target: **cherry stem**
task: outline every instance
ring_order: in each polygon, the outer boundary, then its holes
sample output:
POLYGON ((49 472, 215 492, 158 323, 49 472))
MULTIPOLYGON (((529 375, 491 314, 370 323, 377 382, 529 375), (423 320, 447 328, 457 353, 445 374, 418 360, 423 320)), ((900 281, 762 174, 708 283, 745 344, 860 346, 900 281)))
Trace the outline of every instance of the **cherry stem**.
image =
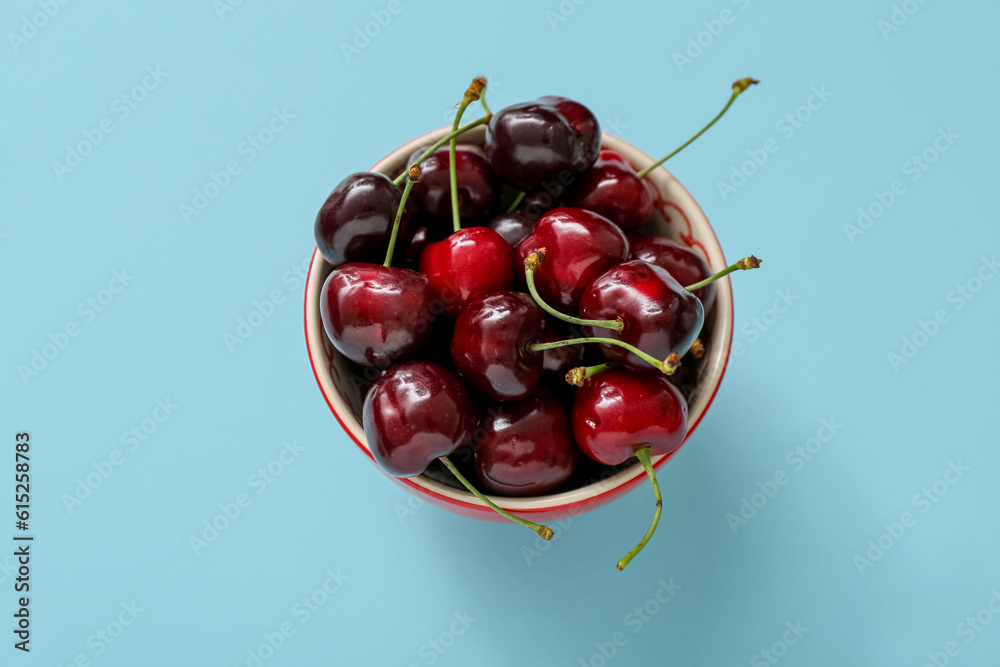
POLYGON ((696 338, 689 351, 696 359, 702 358, 705 352, 705 346, 700 338, 696 338))
POLYGON ((690 292, 713 283, 718 280, 735 271, 742 270, 751 270, 759 267, 763 260, 757 258, 752 255, 742 259, 713 275, 701 281, 685 287, 686 290, 690 292))
POLYGON ((532 344, 528 347, 529 351, 536 352, 571 345, 590 343, 601 343, 614 345, 622 347, 636 355, 662 372, 667 375, 672 375, 680 365, 680 358, 675 352, 665 359, 661 361, 642 351, 632 345, 616 339, 600 337, 584 337, 582 338, 575 338, 558 341, 532 344))
POLYGON ((583 366, 574 368, 567 372, 565 376, 566 382, 574 386, 582 386, 586 379, 604 371, 617 366, 617 362, 607 362, 605 363, 588 367, 583 366))
POLYGON ((486 96, 485 94, 481 96, 480 101, 484 111, 488 116, 492 116, 492 112, 487 103, 486 96))
POLYGON ((732 85, 732 94, 728 101, 721 111, 706 126, 684 143, 673 151, 661 159, 638 172, 638 176, 642 178, 649 174, 652 170, 658 167, 677 154, 693 142, 716 123, 727 111, 739 95, 751 85, 759 83, 757 80, 747 77, 739 80, 732 85))
MULTIPOLYGON (((417 166, 421 164, 437 150, 446 144, 452 139, 465 133, 479 126, 487 124, 490 120, 490 116, 485 116, 467 124, 457 130, 446 135, 432 145, 415 161, 412 166, 417 166)), ((407 176, 407 172, 405 170, 395 178, 393 182, 397 186, 401 185, 407 176)))
POLYGON ((613 320, 592 320, 575 317, 559 312, 546 303, 538 293, 534 281, 534 273, 540 263, 544 260, 546 248, 535 249, 524 261, 526 281, 530 294, 541 308, 554 317, 569 323, 584 326, 595 326, 614 330, 620 332, 624 330, 624 321, 620 318, 613 320))
POLYGON ((506 212, 508 213, 512 213, 517 210, 517 209, 526 197, 527 193, 521 190, 515 199, 507 209, 506 212))
POLYGON ((420 179, 421 173, 419 166, 414 165, 409 168, 407 173, 408 179, 403 191, 394 221, 385 258, 383 266, 387 268, 391 266, 395 245, 402 215, 414 183, 420 179))
POLYGON ((551 540, 554 532, 546 526, 537 524, 525 519, 518 517, 498 506, 490 500, 470 483, 460 472, 451 461, 447 455, 439 458, 466 489, 491 508, 503 516, 514 522, 530 529, 546 540, 551 540))
MULTIPOLYGON (((456 161, 457 136, 450 138, 449 147, 449 167, 450 189, 453 223, 453 231, 458 232, 461 228, 461 224, 459 212, 456 161)), ((458 108, 453 125, 453 133, 459 129, 461 119, 467 107, 473 102, 481 99, 482 93, 486 86, 486 79, 482 77, 476 77, 468 87, 458 108)))
POLYGON ((625 556, 617 564, 617 569, 621 572, 646 545, 656 530, 662 511, 662 499, 660 489, 651 458, 651 450, 648 445, 637 449, 635 453, 636 457, 643 466, 651 482, 656 503, 656 508, 652 522, 648 530, 640 542, 625 556))

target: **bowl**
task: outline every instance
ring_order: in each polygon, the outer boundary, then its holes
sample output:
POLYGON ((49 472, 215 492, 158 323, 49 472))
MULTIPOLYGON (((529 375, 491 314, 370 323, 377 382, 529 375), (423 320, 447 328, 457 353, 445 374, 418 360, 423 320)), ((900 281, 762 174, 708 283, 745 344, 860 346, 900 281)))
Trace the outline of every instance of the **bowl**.
MULTIPOLYGON (((375 464, 366 440, 361 418, 364 388, 378 376, 359 377, 359 369, 336 352, 325 333, 320 314, 320 295, 325 279, 333 269, 316 249, 313 254, 306 283, 304 322, 308 355, 319 388, 337 421, 365 456, 375 464)), ((690 194, 668 170, 661 166, 647 176, 658 196, 656 211, 642 232, 668 237, 692 248, 706 259, 713 272, 727 266, 721 246, 706 216, 690 194)), ((633 461, 604 471, 577 488, 537 497, 514 498, 487 496, 502 507, 538 522, 557 520, 598 508, 620 497, 644 481, 647 477, 640 463, 633 461)), ((701 336, 707 349, 694 380, 688 388, 688 439, 693 434, 712 402, 725 372, 733 336, 733 299, 729 277, 716 282, 715 304, 701 336)), ((428 471, 421 475, 405 479, 387 476, 412 494, 434 505, 463 516, 490 521, 506 521, 467 491, 428 471)), ((421 136, 398 148, 374 165, 371 171, 394 177, 405 169, 407 159, 419 148, 436 142, 451 131, 451 126, 445 126, 421 136)), ((602 147, 619 152, 638 170, 656 161, 626 141, 605 132, 602 136, 602 147)), ((480 126, 462 135, 460 142, 481 145, 485 137, 485 128, 480 126)), ((653 459, 655 468, 660 469, 675 452, 653 459)))

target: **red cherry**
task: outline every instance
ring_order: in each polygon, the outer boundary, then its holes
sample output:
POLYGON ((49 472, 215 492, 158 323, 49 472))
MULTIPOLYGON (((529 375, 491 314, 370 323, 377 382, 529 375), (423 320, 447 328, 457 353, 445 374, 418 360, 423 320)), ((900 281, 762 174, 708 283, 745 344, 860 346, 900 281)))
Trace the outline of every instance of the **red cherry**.
POLYGON ((514 251, 500 234, 491 229, 483 227, 468 227, 455 232, 442 241, 428 245, 420 257, 420 270, 427 278, 434 296, 443 306, 445 314, 453 317, 472 300, 489 293, 508 290, 514 285, 514 251))
MULTIPOLYGON (((491 169, 480 147, 459 144, 456 148, 456 167, 459 213, 462 220, 470 223, 483 220, 488 216, 495 202, 498 189, 491 169)), ((446 146, 438 149, 421 163, 421 179, 412 187, 412 195, 438 224, 432 225, 438 239, 451 230, 452 217, 449 166, 449 150, 446 146)), ((428 147, 421 147, 410 157, 411 164, 424 154, 428 147)))
POLYGON ((544 392, 514 403, 498 404, 489 409, 481 427, 482 437, 475 455, 476 472, 484 487, 495 493, 507 496, 535 496, 548 493, 561 485, 573 472, 580 457, 579 450, 573 439, 569 412, 559 400, 544 392))
MULTIPOLYGON (((692 249, 662 237, 647 237, 635 241, 631 246, 629 259, 642 260, 665 269, 681 285, 693 285, 710 277, 712 272, 706 261, 692 249)), ((712 283, 693 292, 702 302, 706 315, 714 305, 715 285, 712 283)))
POLYGON ((325 330, 335 348, 350 360, 363 365, 386 367, 411 354, 419 348, 430 334, 433 317, 430 310, 431 290, 427 279, 421 274, 411 270, 364 263, 349 263, 341 266, 332 272, 325 282, 321 294, 321 315, 325 330))
POLYGON ((595 164, 583 174, 576 189, 572 205, 593 211, 604 216, 626 231, 637 231, 653 213, 655 206, 655 194, 652 187, 644 178, 640 178, 635 171, 622 156, 612 151, 602 150, 595 164))
POLYGON ((613 265, 625 260, 628 253, 628 241, 620 228, 604 217, 583 209, 565 207, 555 209, 542 216, 531 235, 522 240, 517 249, 517 260, 522 263, 535 249, 546 248, 546 258, 539 266, 534 277, 539 294, 549 305, 566 310, 575 309, 589 283, 613 265))
MULTIPOLYGON (((544 376, 563 379, 568 371, 583 364, 586 351, 586 347, 581 345, 567 345, 543 350, 543 364, 542 371, 544 376)), ((562 340, 573 337, 580 337, 580 332, 570 333, 564 323, 553 318, 548 318, 545 331, 540 341, 546 343, 562 340)))

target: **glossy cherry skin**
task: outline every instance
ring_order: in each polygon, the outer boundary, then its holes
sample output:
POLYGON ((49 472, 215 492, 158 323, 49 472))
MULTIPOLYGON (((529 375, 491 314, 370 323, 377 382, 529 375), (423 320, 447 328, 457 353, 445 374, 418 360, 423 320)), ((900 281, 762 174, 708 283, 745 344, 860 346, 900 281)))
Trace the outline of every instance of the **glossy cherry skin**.
POLYGON ((581 454, 573 438, 569 411, 560 401, 547 392, 539 392, 521 401, 495 405, 487 410, 480 429, 475 459, 475 465, 478 478, 489 491, 499 495, 520 497, 546 494, 560 486, 575 470, 581 454))
POLYGON ((424 361, 410 361, 393 366, 375 383, 365 399, 362 416, 366 439, 374 460, 386 471, 396 477, 410 477, 422 473, 434 459, 451 454, 470 440, 479 422, 476 410, 468 391, 456 375, 442 366, 424 361))
POLYGON ((501 110, 493 115, 487 128, 485 143, 486 156, 495 174, 522 190, 532 191, 546 183, 557 182, 581 173, 591 166, 596 160, 600 144, 600 130, 595 117, 586 107, 566 98, 547 96, 534 101, 512 105, 501 110))
POLYGON ((385 368, 415 352, 430 335, 433 316, 430 308, 432 295, 428 280, 421 274, 412 270, 365 263, 349 263, 335 269, 325 281, 321 295, 321 315, 325 330, 336 349, 349 359, 359 364, 385 368))
MULTIPOLYGON (((630 259, 639 259, 666 269, 674 279, 683 285, 691 285, 701 281, 712 275, 712 271, 705 260, 693 250, 668 239, 660 237, 648 237, 637 240, 630 245, 630 259)), ((707 315, 714 304, 715 284, 713 283, 692 292, 701 300, 707 315)))
MULTIPOLYGON (((458 193, 459 214, 464 225, 484 220, 490 213, 500 189, 496 187, 495 178, 482 150, 476 146, 459 144, 456 148, 456 177, 458 193)), ((435 229, 442 229, 445 235, 451 230, 452 215, 449 164, 449 150, 446 145, 437 150, 421 164, 421 178, 412 187, 411 194, 430 216, 444 225, 435 225, 435 229)), ((410 165, 426 151, 426 147, 414 152, 410 160, 410 165)))
POLYGON ((501 212, 489 220, 487 226, 495 231, 508 242, 512 248, 517 246, 520 242, 533 231, 538 218, 533 219, 526 213, 520 210, 512 212, 501 212))
POLYGON ((466 380, 486 396, 497 401, 512 401, 527 397, 536 387, 541 377, 543 361, 543 354, 530 351, 529 345, 541 341, 546 325, 546 315, 534 302, 529 295, 508 291, 489 295, 473 301, 464 308, 456 320, 451 347, 452 361, 466 380))
MULTIPOLYGON (((348 176, 340 182, 326 200, 316 217, 314 228, 315 239, 322 256, 334 266, 349 262, 383 262, 402 192, 387 176, 371 172, 359 172, 348 176)), ((409 221, 417 215, 417 205, 408 200, 401 218, 396 248, 406 248, 412 236, 409 221)))
POLYGON ((655 205, 655 194, 651 185, 632 168, 623 157, 612 151, 602 149, 595 164, 583 174, 575 192, 572 205, 599 213, 613 222, 627 232, 638 230, 653 213, 655 205))
POLYGON ((663 375, 634 374, 625 370, 610 369, 588 378, 576 393, 572 415, 574 437, 581 450, 591 458, 606 465, 617 465, 632 457, 638 448, 649 446, 654 457, 674 452, 683 442, 687 433, 687 405, 680 393, 663 375))
POLYGON ((561 207, 546 213, 538 222, 532 234, 522 240, 517 249, 517 258, 522 267, 525 258, 535 249, 546 248, 545 258, 534 272, 535 285, 542 299, 552 307, 566 311, 575 310, 584 291, 590 283, 610 267, 625 260, 629 250, 627 238, 619 227, 602 216, 579 208, 561 207))
POLYGON ((433 296, 439 302, 438 309, 453 317, 472 300, 487 294, 511 289, 514 281, 514 251, 500 234, 486 227, 468 227, 452 234, 445 239, 427 246, 420 258, 420 270, 427 278, 432 290, 433 296))
MULTIPOLYGON (((704 310, 700 300, 681 286, 665 269, 640 260, 632 260, 614 266, 591 283, 580 301, 580 316, 585 319, 612 320, 620 316, 625 324, 622 332, 600 327, 583 327, 588 335, 614 338, 627 342, 659 360, 663 360, 673 353, 683 356, 700 333, 704 323, 704 310)), ((620 361, 623 365, 636 371, 660 372, 633 353, 617 346, 599 344, 601 351, 607 358, 620 361)))

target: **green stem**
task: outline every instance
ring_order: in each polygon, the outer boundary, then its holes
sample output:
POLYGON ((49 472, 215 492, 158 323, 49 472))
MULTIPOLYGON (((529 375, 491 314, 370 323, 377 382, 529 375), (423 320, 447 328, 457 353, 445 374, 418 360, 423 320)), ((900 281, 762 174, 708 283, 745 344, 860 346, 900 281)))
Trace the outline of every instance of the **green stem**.
POLYGON ((389 268, 391 264, 401 219, 404 209, 414 183, 419 179, 419 167, 413 166, 407 174, 410 176, 404 188, 394 221, 384 262, 384 267, 389 268), (416 178, 411 175, 415 170, 416 178))
MULTIPOLYGON (((461 224, 459 212, 456 161, 457 136, 451 138, 449 145, 449 168, 450 188, 453 224, 453 231, 458 232, 461 228, 461 224)), ((453 123, 453 133, 459 129, 460 122, 465 110, 474 100, 466 94, 458 108, 455 119, 453 123)))
MULTIPOLYGON (((439 148, 450 142, 454 138, 463 134, 476 127, 487 124, 490 120, 490 116, 486 116, 469 123, 462 127, 446 135, 429 147, 411 166, 420 164, 439 148)), ((407 175, 406 170, 395 178, 393 182, 398 186, 402 184, 407 175)))
POLYGON ((587 367, 582 366, 574 368, 566 373, 565 377, 566 383, 576 386, 582 386, 585 380, 609 369, 618 366, 617 362, 613 361, 587 367))
POLYGON ((481 104, 487 116, 492 116, 492 112, 489 107, 487 103, 485 91, 480 98, 481 104))
POLYGON ((491 501, 471 484, 459 471, 446 455, 439 458, 459 481, 467 489, 480 500, 497 512, 512 521, 526 527, 539 534, 543 539, 550 540, 553 535, 553 531, 547 527, 516 516, 501 508, 491 501))
POLYGON ((619 571, 623 570, 629 563, 646 545, 656 530, 662 511, 662 499, 658 481, 653 468, 651 458, 651 450, 649 446, 645 446, 636 450, 635 455, 643 466, 651 482, 656 503, 656 508, 652 522, 648 530, 640 542, 624 557, 616 564, 619 571))
POLYGON ((562 313, 549 306, 540 296, 537 291, 534 281, 534 269, 528 266, 531 255, 526 261, 526 271, 525 275, 528 288, 531 295, 539 306, 548 313, 554 317, 569 323, 584 326, 595 326, 614 330, 620 332, 624 329, 624 323, 620 318, 615 320, 592 320, 579 318, 562 313))
POLYGON ((688 291, 691 292, 700 288, 708 285, 737 270, 748 270, 758 268, 763 261, 752 255, 744 258, 713 275, 701 281, 684 288, 688 291))
POLYGON ((609 344, 621 347, 636 355, 665 374, 670 375, 674 373, 679 364, 678 355, 673 354, 665 360, 661 361, 642 351, 632 345, 616 339, 600 337, 586 337, 567 339, 559 341, 531 344, 528 349, 532 352, 537 352, 569 345, 592 343, 600 343, 609 344))
POLYGON ((505 212, 509 213, 513 213, 518 208, 525 198, 527 194, 525 191, 521 191, 505 212))
POLYGON ((672 152, 661 159, 638 172, 638 176, 642 178, 649 174, 652 170, 658 167, 677 154, 693 142, 716 123, 727 111, 739 95, 750 85, 757 83, 757 81, 752 79, 742 79, 733 84, 733 91, 731 96, 726 104, 720 112, 708 124, 692 137, 672 152))

